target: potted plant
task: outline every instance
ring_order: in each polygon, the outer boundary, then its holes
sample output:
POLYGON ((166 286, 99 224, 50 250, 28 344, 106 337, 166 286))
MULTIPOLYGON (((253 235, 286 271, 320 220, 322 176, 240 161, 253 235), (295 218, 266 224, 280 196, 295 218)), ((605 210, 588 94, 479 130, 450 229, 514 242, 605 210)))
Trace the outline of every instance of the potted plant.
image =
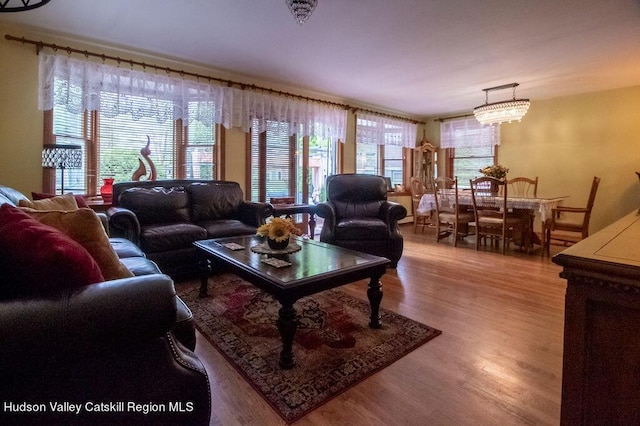
POLYGON ((502 180, 506 179, 506 176, 509 171, 509 169, 503 166, 498 164, 499 165, 494 165, 485 167, 479 170, 484 176, 493 177, 502 180))
POLYGON ((293 224, 291 220, 278 217, 275 217, 265 224, 260 226, 257 230, 256 234, 267 238, 267 243, 272 250, 284 250, 289 244, 290 235, 302 235, 301 231, 293 224))

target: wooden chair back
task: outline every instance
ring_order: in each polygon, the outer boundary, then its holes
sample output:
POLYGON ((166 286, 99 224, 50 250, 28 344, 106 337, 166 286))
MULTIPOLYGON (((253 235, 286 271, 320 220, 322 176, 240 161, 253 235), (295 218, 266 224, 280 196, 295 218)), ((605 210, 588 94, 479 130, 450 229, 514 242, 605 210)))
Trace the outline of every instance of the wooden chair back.
POLYGON ((521 247, 528 243, 526 235, 529 230, 529 219, 523 216, 509 214, 507 206, 508 186, 506 182, 492 177, 481 177, 470 181, 476 228, 476 250, 479 250, 481 241, 501 241, 502 245, 502 254, 506 254, 508 243, 519 238, 521 247))
POLYGON ((521 176, 510 179, 506 182, 509 187, 509 192, 511 196, 520 197, 537 197, 538 178, 537 175, 534 179, 526 177, 521 176))
POLYGON ((457 178, 440 177, 433 180, 434 197, 436 212, 435 216, 436 232, 437 241, 446 238, 450 235, 454 234, 454 246, 457 246, 458 239, 469 235, 469 223, 473 222, 473 216, 464 206, 460 206, 458 200, 459 195, 458 190, 458 182, 457 178))
POLYGON ((601 178, 594 176, 586 207, 579 207, 559 206, 552 210, 552 216, 546 229, 545 251, 549 254, 550 244, 569 246, 589 236, 589 223, 597 192, 601 178))
POLYGON ((417 227, 422 226, 423 231, 425 226, 429 225, 432 216, 431 213, 427 213, 419 212, 418 208, 423 195, 427 193, 427 189, 423 182, 417 177, 412 177, 410 180, 410 189, 412 202, 414 221, 414 233, 417 232, 417 227))

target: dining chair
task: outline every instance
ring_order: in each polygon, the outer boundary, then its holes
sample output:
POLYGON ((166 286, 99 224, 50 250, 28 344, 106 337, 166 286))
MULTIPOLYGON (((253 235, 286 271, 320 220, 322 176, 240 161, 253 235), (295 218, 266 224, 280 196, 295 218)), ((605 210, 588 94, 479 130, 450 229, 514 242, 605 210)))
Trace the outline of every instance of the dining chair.
MULTIPOLYGON (((509 195, 512 197, 537 198, 538 177, 532 178, 523 176, 519 176, 507 180, 506 182, 509 189, 509 195)), ((533 230, 535 215, 535 211, 528 209, 513 209, 510 213, 521 216, 529 221, 529 228, 533 230)))
POLYGON ((506 254, 506 249, 511 242, 519 242, 521 248, 525 246, 529 247, 530 242, 528 237, 530 233, 528 218, 521 215, 509 213, 507 204, 508 186, 505 181, 490 177, 481 177, 474 180, 470 180, 472 199, 476 229, 476 250, 479 250, 481 241, 490 240, 492 247, 494 242, 502 242, 502 255, 506 254))
POLYGON ((459 239, 466 237, 469 233, 470 223, 474 221, 474 217, 473 212, 466 210, 466 206, 461 206, 458 202, 458 183, 457 178, 440 177, 433 180, 434 196, 436 211, 435 218, 436 234, 437 242, 454 234, 454 247, 456 247, 459 239))
POLYGON ((535 198, 537 195, 538 179, 537 175, 534 179, 527 177, 522 176, 509 179, 506 182, 509 187, 509 192, 511 196, 522 197, 531 197, 535 198))
POLYGON ((416 233, 418 226, 422 226, 422 232, 424 228, 432 223, 432 212, 422 212, 418 211, 418 208, 423 195, 427 192, 427 188, 421 180, 416 177, 412 177, 410 181, 410 188, 412 201, 414 222, 414 233, 416 233))
POLYGON ((568 246, 572 245, 588 237, 589 233, 589 223, 597 192, 601 178, 593 177, 592 184, 587 203, 585 207, 577 207, 559 206, 553 209, 550 219, 547 224, 546 229, 546 244, 545 251, 549 254, 550 244, 568 246))

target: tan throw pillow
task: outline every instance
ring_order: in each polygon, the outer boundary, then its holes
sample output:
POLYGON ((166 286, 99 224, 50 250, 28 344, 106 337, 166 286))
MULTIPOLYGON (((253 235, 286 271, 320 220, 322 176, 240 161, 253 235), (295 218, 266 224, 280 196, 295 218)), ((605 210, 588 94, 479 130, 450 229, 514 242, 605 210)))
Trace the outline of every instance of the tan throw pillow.
POLYGON ((77 209, 73 211, 45 211, 23 208, 26 213, 43 224, 56 228, 83 246, 97 262, 106 281, 134 276, 120 261, 116 253, 109 242, 108 237, 100 220, 94 211, 88 208, 77 209))
POLYGON ((63 195, 53 197, 48 199, 29 201, 31 200, 19 200, 19 207, 25 207, 37 210, 54 210, 69 211, 78 210, 78 206, 75 197, 73 193, 68 193, 63 195))

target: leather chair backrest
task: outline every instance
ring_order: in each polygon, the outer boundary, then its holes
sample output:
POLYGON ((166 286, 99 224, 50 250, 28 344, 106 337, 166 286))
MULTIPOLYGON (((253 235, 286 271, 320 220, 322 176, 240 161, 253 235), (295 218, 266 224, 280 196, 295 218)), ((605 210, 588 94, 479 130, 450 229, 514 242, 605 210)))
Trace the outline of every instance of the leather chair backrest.
POLYGON ((189 196, 183 187, 178 186, 169 188, 163 187, 144 188, 140 187, 136 187, 130 188, 120 194, 118 202, 120 206, 128 209, 135 213, 141 225, 168 223, 190 222, 190 211, 189 196))
POLYGON ((213 181, 211 182, 198 182, 190 184, 186 189, 190 196, 193 222, 198 223, 203 221, 233 218, 237 218, 236 214, 240 206, 244 200, 243 193, 238 183, 232 182, 213 181))
POLYGON ((334 206, 337 218, 356 217, 375 217, 379 216, 380 206, 387 201, 387 186, 384 177, 375 175, 355 174, 340 174, 327 177, 327 198, 334 206))

